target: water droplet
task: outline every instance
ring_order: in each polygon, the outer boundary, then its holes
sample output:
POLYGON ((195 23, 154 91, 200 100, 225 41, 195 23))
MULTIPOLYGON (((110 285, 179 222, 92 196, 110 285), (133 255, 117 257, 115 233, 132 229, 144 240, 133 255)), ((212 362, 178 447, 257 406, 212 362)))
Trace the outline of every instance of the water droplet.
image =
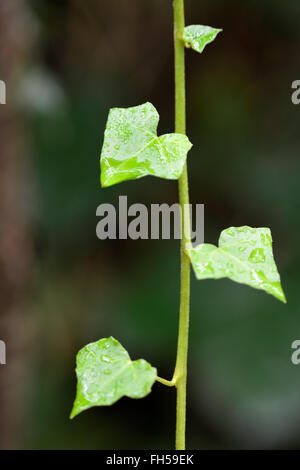
POLYGON ((264 249, 262 248, 257 248, 253 250, 252 251, 249 257, 249 261, 253 263, 260 263, 265 261, 264 249))
POLYGON ((109 362, 107 363, 111 362, 111 361, 110 357, 106 355, 102 355, 101 360, 105 362, 109 362))
POLYGON ((214 269, 211 263, 210 262, 206 262, 204 265, 200 265, 200 271, 201 273, 212 274, 213 276, 214 272, 214 269))

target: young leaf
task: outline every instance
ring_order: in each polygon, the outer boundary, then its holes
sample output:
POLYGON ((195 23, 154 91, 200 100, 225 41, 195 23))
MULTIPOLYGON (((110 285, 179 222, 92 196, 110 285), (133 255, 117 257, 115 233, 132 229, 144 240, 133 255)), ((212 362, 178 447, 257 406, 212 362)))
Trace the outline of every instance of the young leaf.
POLYGON ((70 417, 71 419, 83 411, 94 406, 111 405, 124 396, 135 398, 141 398, 150 393, 151 388, 157 377, 156 369, 143 359, 132 361, 127 352, 117 340, 112 337, 108 337, 87 345, 77 353, 77 365, 76 369, 77 377, 77 392, 76 397, 70 417))
POLYGON ((186 47, 190 47, 196 51, 202 53, 206 45, 211 42, 215 39, 218 33, 222 31, 222 29, 218 29, 207 26, 199 25, 193 25, 185 27, 183 37, 184 42, 186 47))
POLYGON ((188 152, 192 146, 188 138, 181 134, 168 134, 158 137, 157 130, 159 115, 154 106, 149 102, 139 106, 128 108, 112 108, 109 113, 101 156, 101 186, 106 187, 127 180, 135 179, 148 175, 169 179, 178 179, 181 175, 188 152))
POLYGON ((197 279, 202 279, 211 278, 218 279, 226 277, 231 279, 236 282, 245 284, 258 289, 262 289, 274 296, 281 301, 286 302, 285 296, 280 283, 280 277, 273 257, 271 231, 267 228, 253 228, 246 226, 241 227, 231 227, 222 231, 219 240, 219 247, 209 244, 201 244, 193 248, 188 251, 197 279))

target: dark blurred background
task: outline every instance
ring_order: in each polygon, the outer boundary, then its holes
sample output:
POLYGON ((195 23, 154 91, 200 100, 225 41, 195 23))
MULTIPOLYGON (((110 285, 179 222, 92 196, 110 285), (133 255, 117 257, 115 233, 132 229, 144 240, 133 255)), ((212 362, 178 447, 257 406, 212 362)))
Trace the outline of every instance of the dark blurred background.
MULTIPOLYGON (((7 104, 0 107, 0 338, 7 343, 7 365, 0 367, 0 449, 172 449, 174 445, 175 411, 175 392, 157 383, 148 397, 137 401, 124 398, 112 407, 91 409, 70 422, 68 417, 75 394, 75 353, 87 343, 113 334, 128 350, 134 359, 142 357, 158 368, 159 375, 171 379, 175 360, 179 294, 179 246, 177 241, 99 241, 96 237, 96 207, 103 202, 117 204, 119 195, 128 195, 128 203, 174 203, 177 199, 177 183, 148 177, 102 190, 99 183, 99 159, 108 108, 134 106, 150 100, 161 113, 159 133, 173 132, 173 85, 172 0, 0 0, 0 78, 7 82, 7 104)), ((247 2, 228 0, 186 0, 186 24, 199 23, 224 28, 214 43, 201 55, 187 50, 188 135, 194 146, 189 155, 191 203, 205 203, 205 242, 217 243, 219 231, 231 225, 269 226, 272 230, 275 256, 288 302, 286 306, 264 293, 228 281, 192 281, 187 437, 189 449, 279 449, 300 448, 300 366, 291 365, 291 342, 300 338, 300 253, 299 118, 300 108, 291 103, 291 82, 300 78, 300 0, 254 0, 247 2)))

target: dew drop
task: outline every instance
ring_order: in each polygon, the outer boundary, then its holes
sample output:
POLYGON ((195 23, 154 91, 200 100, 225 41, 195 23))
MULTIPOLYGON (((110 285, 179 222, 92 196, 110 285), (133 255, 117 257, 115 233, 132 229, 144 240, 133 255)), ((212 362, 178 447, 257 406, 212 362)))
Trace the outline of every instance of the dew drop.
POLYGON ((252 251, 249 257, 249 261, 253 263, 260 263, 265 261, 265 257, 263 248, 259 248, 252 250, 252 251))
POLYGON ((101 360, 105 362, 110 363, 111 361, 110 357, 106 355, 102 355, 101 360))

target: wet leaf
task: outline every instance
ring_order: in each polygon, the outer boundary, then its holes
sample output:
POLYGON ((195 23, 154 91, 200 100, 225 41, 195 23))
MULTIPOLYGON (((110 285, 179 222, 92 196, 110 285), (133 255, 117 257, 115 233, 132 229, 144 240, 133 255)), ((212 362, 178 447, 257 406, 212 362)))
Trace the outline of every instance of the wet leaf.
POLYGON ((181 134, 167 134, 157 137, 157 128, 159 120, 159 114, 150 102, 139 106, 128 108, 112 108, 109 113, 101 156, 101 186, 106 187, 127 180, 135 179, 148 175, 169 179, 178 179, 181 175, 188 152, 192 146, 188 138, 181 134))
POLYGON ((72 418, 85 410, 95 406, 111 405, 124 396, 135 398, 141 398, 150 393, 152 386, 156 379, 156 369, 143 359, 132 361, 127 352, 119 342, 112 337, 108 337, 87 345, 78 352, 76 372, 77 376, 77 393, 73 408, 70 417, 72 418))
POLYGON ((218 33, 222 31, 222 29, 218 29, 207 26, 199 25, 193 25, 185 27, 183 37, 184 42, 186 47, 190 47, 201 54, 207 44, 212 42, 216 37, 218 33))
POLYGON ((218 279, 226 277, 239 283, 246 284, 257 289, 261 289, 274 296, 281 301, 286 302, 285 296, 280 283, 280 277, 273 256, 271 231, 267 228, 253 228, 246 226, 241 227, 231 227, 221 232, 219 240, 219 247, 209 244, 201 244, 193 248, 188 251, 197 279, 207 279, 209 278, 218 279))

